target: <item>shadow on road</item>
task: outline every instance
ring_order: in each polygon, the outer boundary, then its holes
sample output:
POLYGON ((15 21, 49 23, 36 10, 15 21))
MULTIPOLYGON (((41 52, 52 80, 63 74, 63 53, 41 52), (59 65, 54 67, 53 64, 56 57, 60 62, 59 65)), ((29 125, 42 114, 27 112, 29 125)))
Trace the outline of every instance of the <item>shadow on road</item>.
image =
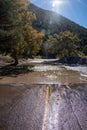
POLYGON ((30 65, 20 65, 16 66, 8 65, 7 66, 1 67, 0 70, 0 76, 14 76, 12 75, 16 76, 20 74, 28 73, 33 71, 32 68, 34 66, 30 65))

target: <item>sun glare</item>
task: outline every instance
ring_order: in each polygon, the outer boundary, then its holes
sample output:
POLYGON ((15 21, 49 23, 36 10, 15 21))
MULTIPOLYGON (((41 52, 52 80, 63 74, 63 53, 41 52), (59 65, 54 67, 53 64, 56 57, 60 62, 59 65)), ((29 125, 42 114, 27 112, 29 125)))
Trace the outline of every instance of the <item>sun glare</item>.
POLYGON ((52 7, 57 7, 64 3, 64 1, 62 0, 53 0, 52 3, 52 7))
POLYGON ((51 0, 51 5, 53 10, 55 11, 59 11, 61 8, 61 7, 65 5, 69 0, 51 0))

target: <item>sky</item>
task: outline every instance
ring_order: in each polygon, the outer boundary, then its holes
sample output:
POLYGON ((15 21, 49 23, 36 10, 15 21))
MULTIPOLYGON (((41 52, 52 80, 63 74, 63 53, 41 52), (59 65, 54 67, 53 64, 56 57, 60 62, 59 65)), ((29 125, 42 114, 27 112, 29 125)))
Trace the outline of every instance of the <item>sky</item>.
POLYGON ((87 28, 87 0, 30 0, 30 2, 31 2, 39 7, 40 7, 47 10, 51 10, 56 12, 71 20, 72 21, 73 21, 82 26, 86 28, 87 28))

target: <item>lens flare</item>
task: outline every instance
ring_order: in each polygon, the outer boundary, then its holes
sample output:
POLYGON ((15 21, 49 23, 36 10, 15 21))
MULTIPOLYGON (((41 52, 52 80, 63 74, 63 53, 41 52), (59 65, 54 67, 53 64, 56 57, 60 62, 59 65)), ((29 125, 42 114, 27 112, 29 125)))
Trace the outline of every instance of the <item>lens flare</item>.
POLYGON ((62 7, 66 5, 65 4, 69 2, 69 0, 51 0, 51 4, 52 8, 53 11, 57 11, 58 13, 59 9, 60 11, 62 7))
POLYGON ((62 0, 53 0, 52 3, 52 7, 57 7, 64 3, 64 1, 62 0))

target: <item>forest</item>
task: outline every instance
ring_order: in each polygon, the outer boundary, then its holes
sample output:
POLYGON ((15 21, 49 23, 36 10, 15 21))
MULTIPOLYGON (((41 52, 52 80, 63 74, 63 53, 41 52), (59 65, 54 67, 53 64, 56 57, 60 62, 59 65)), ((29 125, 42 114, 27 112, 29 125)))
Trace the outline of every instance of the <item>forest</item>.
POLYGON ((31 58, 36 56, 39 55, 42 57, 49 58, 62 58, 68 56, 86 56, 87 54, 87 29, 83 27, 54 12, 41 9, 30 3, 29 1, 25 0, 3 0, 5 1, 0 0, 0 54, 3 55, 9 55, 14 59, 14 63, 12 64, 17 65, 18 63, 18 59, 21 58, 31 58))

